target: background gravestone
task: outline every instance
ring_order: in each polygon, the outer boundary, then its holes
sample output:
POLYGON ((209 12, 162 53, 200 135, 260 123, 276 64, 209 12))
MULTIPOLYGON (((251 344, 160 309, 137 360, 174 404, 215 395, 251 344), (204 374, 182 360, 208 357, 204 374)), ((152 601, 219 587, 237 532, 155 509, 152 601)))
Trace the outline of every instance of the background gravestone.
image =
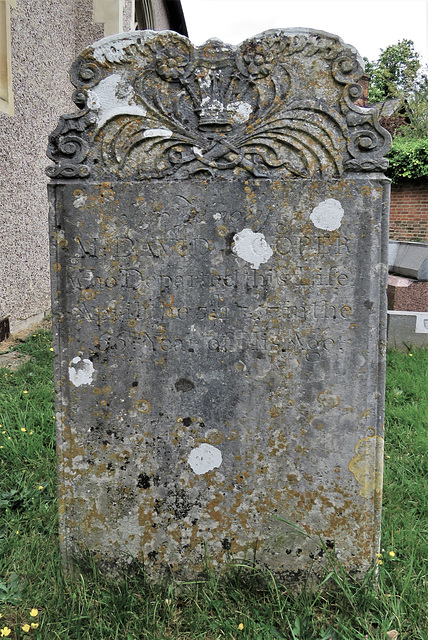
POLYGON ((168 567, 174 574, 191 576, 203 569, 206 553, 216 568, 228 557, 252 556, 283 578, 299 579, 310 567, 318 574, 325 560, 318 533, 350 571, 366 571, 379 547, 382 475, 386 249, 389 182, 383 175, 390 135, 378 125, 376 109, 356 107, 362 66, 356 50, 328 33, 300 29, 268 31, 234 47, 213 39, 198 48, 174 32, 134 32, 98 41, 79 56, 70 71, 79 112, 63 117, 50 139, 51 177, 52 294, 56 345, 56 385, 61 541, 66 564, 80 551, 88 550, 111 571, 138 558, 153 577, 168 567))

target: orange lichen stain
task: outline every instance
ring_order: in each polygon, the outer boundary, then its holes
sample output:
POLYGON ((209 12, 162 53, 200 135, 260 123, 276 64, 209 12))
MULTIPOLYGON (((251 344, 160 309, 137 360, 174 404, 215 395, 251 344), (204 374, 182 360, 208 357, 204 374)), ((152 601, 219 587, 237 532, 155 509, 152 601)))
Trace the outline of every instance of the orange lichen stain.
POLYGON ((248 526, 247 518, 247 514, 240 512, 236 514, 238 515, 237 516, 243 529, 246 530, 248 526))
POLYGON ((91 508, 87 508, 86 512, 80 520, 80 529, 83 533, 88 534, 92 533, 97 530, 104 529, 108 529, 108 520, 107 516, 100 512, 97 508, 95 502, 94 502, 91 508))
POLYGON ((303 455, 308 455, 309 453, 309 449, 300 445, 297 445, 295 448, 296 453, 299 453, 303 455))
POLYGON ((64 427, 62 435, 63 435, 63 445, 60 452, 63 465, 68 467, 73 468, 73 459, 79 456, 85 456, 85 450, 83 446, 78 442, 75 436, 68 427, 64 427))
POLYGON ((304 236, 309 240, 308 244, 305 246, 309 246, 312 244, 312 240, 307 237, 314 233, 312 232, 314 231, 312 225, 308 222, 306 222, 306 223, 302 225, 301 231, 304 236))
POLYGON ((228 511, 229 514, 233 516, 236 515, 237 511, 242 504, 242 494, 238 493, 236 495, 235 493, 234 501, 230 507, 228 511))
POLYGON ((99 478, 102 477, 103 477, 108 473, 110 476, 110 473, 115 473, 113 472, 109 472, 108 467, 107 469, 107 464, 103 463, 104 464, 99 464, 96 468, 94 472, 95 476, 99 478))
POLYGON ((146 400, 145 399, 141 399, 136 402, 134 406, 137 411, 144 414, 149 413, 151 408, 151 404, 146 400))
POLYGON ((382 492, 383 464, 383 455, 384 439, 378 436, 374 435, 366 438, 360 439, 355 448, 356 455, 349 463, 348 468, 358 482, 361 486, 360 495, 365 498, 379 500, 382 492))
POLYGON ((224 497, 220 494, 218 494, 208 503, 207 507, 207 511, 212 519, 222 524, 223 516, 223 511, 220 507, 220 503, 224 501, 224 497))
POLYGON ((322 391, 324 392, 319 393, 317 397, 317 401, 320 405, 325 407, 334 408, 340 405, 341 400, 339 396, 335 396, 327 391, 322 391))
POLYGON ((96 294, 94 290, 92 289, 83 289, 81 292, 83 298, 88 301, 94 298, 96 294))

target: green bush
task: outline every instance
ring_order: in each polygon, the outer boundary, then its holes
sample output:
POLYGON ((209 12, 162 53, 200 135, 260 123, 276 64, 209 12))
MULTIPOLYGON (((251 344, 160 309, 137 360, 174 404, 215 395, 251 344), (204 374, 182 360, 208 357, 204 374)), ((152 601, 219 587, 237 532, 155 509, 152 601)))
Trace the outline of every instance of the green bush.
POLYGON ((408 139, 401 137, 397 137, 393 139, 392 147, 388 155, 390 163, 387 172, 387 176, 391 178, 393 183, 397 183, 405 179, 417 179, 428 175, 428 138, 416 139, 408 139))

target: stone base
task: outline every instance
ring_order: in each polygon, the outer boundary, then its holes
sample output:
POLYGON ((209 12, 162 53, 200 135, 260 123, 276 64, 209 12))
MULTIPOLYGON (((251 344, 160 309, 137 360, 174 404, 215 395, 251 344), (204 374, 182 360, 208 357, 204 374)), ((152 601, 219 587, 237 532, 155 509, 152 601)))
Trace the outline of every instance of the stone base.
POLYGON ((11 321, 11 336, 27 330, 33 327, 43 321, 47 317, 50 312, 50 309, 46 309, 46 310, 34 315, 27 318, 19 319, 15 319, 11 321))
POLYGON ((407 311, 388 311, 388 347, 404 351, 411 347, 428 347, 428 313, 407 311))

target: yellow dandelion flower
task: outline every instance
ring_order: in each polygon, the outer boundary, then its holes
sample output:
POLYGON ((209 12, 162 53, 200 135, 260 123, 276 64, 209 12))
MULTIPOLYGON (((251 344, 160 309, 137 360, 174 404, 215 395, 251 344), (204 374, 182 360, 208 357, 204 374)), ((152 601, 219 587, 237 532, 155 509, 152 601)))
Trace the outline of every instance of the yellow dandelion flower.
POLYGON ((22 626, 22 630, 27 633, 29 632, 30 628, 31 628, 29 624, 26 624, 22 626))
POLYGON ((33 435, 34 432, 32 430, 28 433, 31 435, 33 435))
MULTIPOLYGON (((2 431, 2 434, 5 435, 6 433, 6 431, 2 431)), ((0 427, 1 429, 1 424, 0 427)))
POLYGON ((38 609, 34 608, 30 611, 30 616, 32 617, 36 617, 38 614, 38 609))
POLYGON ((28 394, 28 390, 24 390, 23 393, 24 394, 28 394))
POLYGON ((9 627, 5 626, 2 630, 1 628, 0 635, 2 637, 8 637, 11 633, 12 630, 9 627))
POLYGON ((409 352, 409 356, 413 357, 412 356, 414 355, 410 353, 409 352))
POLYGON ((0 449, 4 448, 3 445, 0 445, 0 449))
POLYGON ((43 490, 44 487, 41 485, 39 485, 38 488, 39 491, 43 490))
POLYGON ((376 553, 376 557, 379 559, 382 558, 382 553, 376 553))
POLYGON ((389 551, 389 556, 391 557, 395 557, 395 555, 396 555, 394 551, 389 551))
POLYGON ((26 432, 27 431, 26 428, 22 427, 24 428, 21 428, 21 432, 26 432))
POLYGON ((4 615, 0 613, 0 618, 4 615))
POLYGON ((382 565, 383 564, 383 560, 379 559, 378 558, 377 563, 378 565, 382 565))
POLYGON ((243 622, 242 624, 241 622, 238 626, 238 630, 242 631, 244 628, 243 622))
POLYGON ((7 439, 10 440, 11 440, 11 437, 9 435, 7 439))
POLYGON ((34 629, 38 628, 39 624, 37 623, 31 623, 31 628, 34 629))

